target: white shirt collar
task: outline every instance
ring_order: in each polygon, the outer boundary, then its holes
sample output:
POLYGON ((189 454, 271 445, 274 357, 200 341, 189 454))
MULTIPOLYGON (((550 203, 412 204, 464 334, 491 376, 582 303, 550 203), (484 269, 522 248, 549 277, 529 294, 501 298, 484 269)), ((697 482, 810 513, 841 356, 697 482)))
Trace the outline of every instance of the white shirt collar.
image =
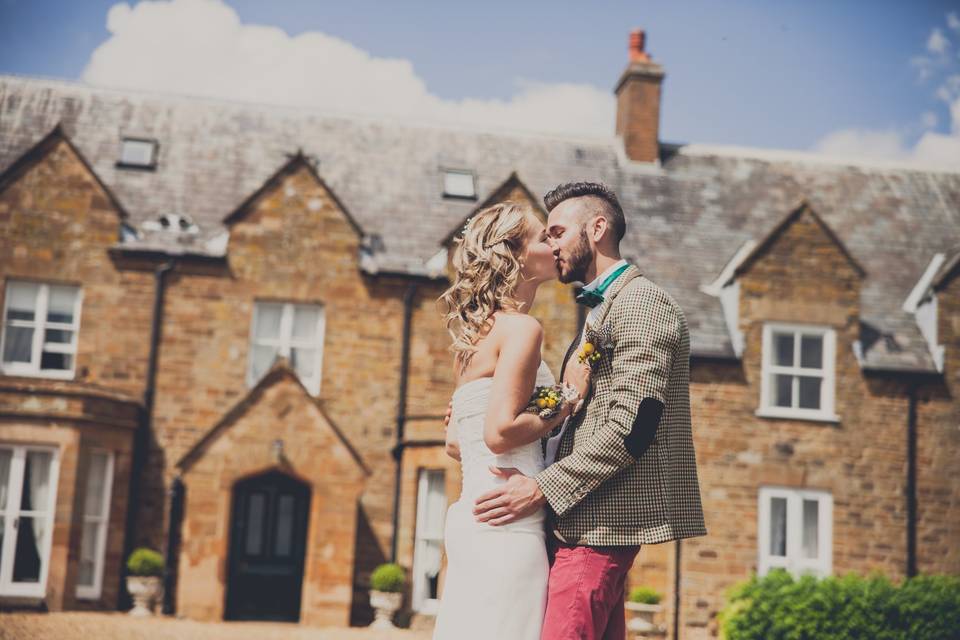
POLYGON ((599 287, 599 286, 607 276, 614 272, 615 270, 623 265, 627 264, 627 259, 622 259, 609 267, 588 284, 583 287, 583 290, 594 290, 599 287))

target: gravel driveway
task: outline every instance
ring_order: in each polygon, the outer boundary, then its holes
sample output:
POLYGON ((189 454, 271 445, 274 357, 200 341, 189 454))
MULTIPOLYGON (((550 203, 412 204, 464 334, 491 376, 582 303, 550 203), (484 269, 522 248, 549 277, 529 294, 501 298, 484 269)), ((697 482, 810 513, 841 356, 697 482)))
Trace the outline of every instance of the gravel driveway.
POLYGON ((134 619, 123 613, 59 612, 55 613, 0 613, 0 640, 180 640, 428 640, 431 633, 402 630, 392 631, 375 631, 359 628, 317 628, 285 623, 235 622, 211 623, 177 619, 163 616, 145 619, 134 619))

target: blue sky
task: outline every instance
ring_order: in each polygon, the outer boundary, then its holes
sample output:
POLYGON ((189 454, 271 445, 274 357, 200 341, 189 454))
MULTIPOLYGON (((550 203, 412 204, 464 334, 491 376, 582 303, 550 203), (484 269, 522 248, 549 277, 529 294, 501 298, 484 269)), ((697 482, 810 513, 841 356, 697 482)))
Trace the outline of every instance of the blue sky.
MULTIPOLYGON (((278 27, 281 31, 255 35, 263 54, 252 63, 211 61, 207 72, 243 85, 255 77, 277 75, 264 60, 289 56, 310 61, 282 84, 266 84, 251 94, 282 103, 289 88, 290 102, 350 111, 355 106, 346 98, 328 106, 324 92, 300 93, 301 86, 325 77, 326 61, 353 74, 353 80, 337 77, 327 83, 341 93, 364 95, 363 106, 373 113, 392 102, 370 85, 399 69, 378 61, 406 61, 393 95, 412 89, 409 111, 431 119, 434 113, 485 123, 489 112, 502 110, 501 121, 522 129, 530 119, 513 113, 538 109, 556 112, 555 128, 584 129, 586 133, 604 132, 609 116, 607 98, 625 64, 627 34, 633 26, 647 29, 649 52, 666 68, 660 138, 671 141, 825 151, 855 151, 908 158, 925 134, 960 138, 960 116, 950 114, 960 95, 960 27, 953 29, 949 14, 960 15, 960 2, 827 1, 541 2, 326 2, 301 0, 227 1, 241 24, 278 27), (298 35, 320 33, 327 39, 310 45, 298 35), (524 86, 542 90, 526 97, 524 86), (571 89, 568 93, 552 92, 561 85, 571 89), (923 77, 921 57, 929 59, 923 77)), ((161 14, 115 10, 112 32, 107 27, 112 1, 0 0, 0 72, 84 80, 91 83, 192 93, 221 92, 226 98, 249 99, 247 95, 202 78, 186 85, 169 79, 185 71, 156 61, 176 57, 179 25, 189 23, 197 40, 228 48, 226 8, 207 20, 195 7, 161 14), (157 42, 145 45, 144 30, 157 29, 157 42), (89 63, 98 46, 103 52, 96 66, 89 63)), ((177 0, 177 5, 218 4, 221 0, 177 0)))

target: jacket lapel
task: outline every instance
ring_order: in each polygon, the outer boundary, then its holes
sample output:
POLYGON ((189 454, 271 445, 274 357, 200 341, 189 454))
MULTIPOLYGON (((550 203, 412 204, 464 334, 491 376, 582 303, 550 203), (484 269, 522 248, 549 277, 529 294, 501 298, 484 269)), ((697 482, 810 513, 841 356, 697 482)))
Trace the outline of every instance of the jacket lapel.
POLYGON ((627 283, 642 275, 640 269, 631 264, 610 286, 604 294, 604 301, 602 302, 595 322, 590 325, 593 327, 601 327, 616 297, 623 289, 627 283))
POLYGON ((587 326, 593 326, 597 327, 601 326, 615 298, 628 282, 642 275, 640 269, 631 264, 623 272, 608 288, 604 294, 604 300, 601 304, 599 314, 596 322, 592 324, 584 326, 576 335, 568 348, 563 361, 560 372, 560 379, 562 382, 566 364, 576 348, 579 344, 583 331, 587 331, 587 326))

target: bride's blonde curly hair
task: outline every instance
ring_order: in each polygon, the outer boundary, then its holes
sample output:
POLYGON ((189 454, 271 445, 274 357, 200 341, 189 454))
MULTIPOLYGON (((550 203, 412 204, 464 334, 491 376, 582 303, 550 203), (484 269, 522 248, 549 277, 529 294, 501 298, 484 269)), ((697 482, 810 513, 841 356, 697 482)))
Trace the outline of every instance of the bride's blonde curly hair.
POLYGON ((460 237, 455 240, 456 246, 452 260, 455 273, 452 285, 440 296, 438 303, 443 307, 446 326, 453 339, 450 349, 454 352, 461 372, 466 368, 477 349, 475 345, 485 324, 497 310, 519 310, 522 305, 514 296, 521 274, 521 258, 529 231, 532 214, 530 207, 518 202, 508 201, 482 209, 468 220, 460 237))

